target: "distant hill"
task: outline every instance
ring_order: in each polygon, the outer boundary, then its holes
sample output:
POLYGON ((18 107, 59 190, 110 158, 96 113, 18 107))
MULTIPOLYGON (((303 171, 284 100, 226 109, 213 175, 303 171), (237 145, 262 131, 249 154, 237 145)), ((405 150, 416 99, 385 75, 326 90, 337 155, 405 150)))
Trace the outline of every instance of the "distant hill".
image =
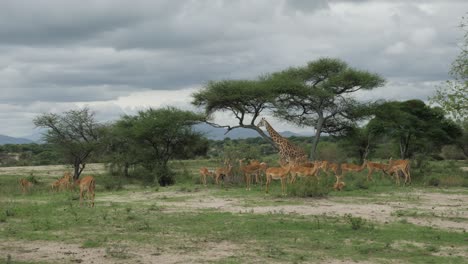
POLYGON ((0 145, 11 144, 25 144, 34 143, 34 141, 28 139, 22 138, 17 138, 4 135, 0 135, 0 145))
MULTIPOLYGON (((199 132, 205 135, 208 139, 215 140, 222 140, 225 138, 238 139, 251 138, 260 137, 260 135, 255 131, 251 129, 239 128, 232 130, 227 134, 225 136, 226 129, 222 128, 216 128, 211 126, 207 124, 198 124, 194 126, 194 130, 199 132)), ((290 131, 282 131, 284 132, 279 132, 282 136, 286 137, 297 136, 310 136, 308 135, 295 133, 290 131)))

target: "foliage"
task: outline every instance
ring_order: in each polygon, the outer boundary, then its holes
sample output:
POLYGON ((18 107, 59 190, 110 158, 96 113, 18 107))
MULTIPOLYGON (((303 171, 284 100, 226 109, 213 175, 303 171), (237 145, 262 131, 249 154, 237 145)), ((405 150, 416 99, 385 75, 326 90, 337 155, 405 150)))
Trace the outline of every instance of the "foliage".
POLYGON ((341 132, 352 125, 357 121, 368 115, 368 106, 353 99, 351 94, 360 90, 371 90, 384 84, 384 79, 378 75, 349 67, 346 63, 338 59, 322 58, 315 61, 311 61, 306 66, 294 68, 290 68, 281 72, 273 74, 274 84, 278 93, 281 95, 276 98, 274 112, 278 116, 301 126, 310 126, 315 128, 315 135, 310 157, 314 159, 317 146, 321 133, 337 134, 341 132))
POLYGON ((54 146, 64 157, 67 162, 72 164, 74 168, 74 179, 78 179, 81 173, 92 155, 96 153, 103 148, 102 139, 104 136, 105 130, 104 126, 100 124, 95 120, 94 113, 88 108, 84 108, 77 110, 71 110, 61 115, 53 113, 46 113, 36 117, 33 121, 36 127, 42 127, 48 129, 45 139, 46 142, 54 146))
POLYGON ((260 77, 256 80, 233 80, 211 81, 199 91, 193 94, 193 104, 199 107, 203 107, 208 118, 214 113, 218 111, 231 113, 238 121, 238 126, 223 126, 227 128, 227 133, 233 129, 242 127, 255 130, 265 139, 272 144, 271 139, 259 128, 255 124, 256 120, 262 112, 271 107, 271 102, 275 96, 274 91, 269 86, 269 82, 267 77, 260 77))
POLYGON ((287 191, 289 196, 298 197, 323 197, 327 196, 330 190, 325 181, 319 182, 315 179, 309 177, 303 180, 299 179, 293 184, 289 184, 287 191))
POLYGON ((464 122, 468 122, 468 44, 468 17, 464 17, 460 26, 460 27, 464 32, 464 36, 460 53, 453 63, 449 72, 453 79, 446 82, 446 85, 438 87, 435 95, 431 98, 431 102, 439 104, 450 117, 460 123, 464 122))
POLYGON ((375 139, 375 135, 373 135, 367 126, 361 127, 353 126, 346 130, 345 134, 340 138, 339 143, 340 149, 344 150, 348 157, 359 157, 359 163, 362 163, 367 158, 371 151, 371 150, 375 148, 377 144, 375 139))
POLYGON ((430 153, 440 149, 444 144, 448 144, 455 141, 461 135, 461 131, 460 127, 450 120, 445 118, 441 108, 432 108, 428 106, 423 102, 419 100, 410 100, 402 102, 387 102, 382 104, 375 108, 375 117, 369 122, 368 126, 371 132, 375 134, 387 135, 395 140, 399 144, 400 152, 400 158, 404 159, 412 156, 416 153, 430 153))
POLYGON ((208 142, 191 129, 193 124, 203 121, 204 116, 188 111, 181 110, 171 107, 160 109, 149 109, 145 111, 141 111, 135 116, 123 116, 113 127, 113 131, 115 141, 113 148, 117 149, 117 152, 111 152, 114 162, 121 163, 129 165, 134 164, 144 167, 150 174, 145 174, 151 182, 156 178, 161 186, 169 185, 174 183, 174 174, 167 166, 168 161, 173 158, 187 158, 207 150, 206 143, 208 142))

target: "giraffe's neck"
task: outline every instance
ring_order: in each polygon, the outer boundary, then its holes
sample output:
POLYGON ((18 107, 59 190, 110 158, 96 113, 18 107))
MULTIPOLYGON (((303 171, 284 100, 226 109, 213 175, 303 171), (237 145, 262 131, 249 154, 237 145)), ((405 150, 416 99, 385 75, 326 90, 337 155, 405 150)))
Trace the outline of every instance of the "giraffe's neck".
POLYGON ((265 122, 266 128, 272 139, 278 145, 282 143, 284 139, 283 138, 279 133, 275 131, 269 123, 265 120, 265 122))

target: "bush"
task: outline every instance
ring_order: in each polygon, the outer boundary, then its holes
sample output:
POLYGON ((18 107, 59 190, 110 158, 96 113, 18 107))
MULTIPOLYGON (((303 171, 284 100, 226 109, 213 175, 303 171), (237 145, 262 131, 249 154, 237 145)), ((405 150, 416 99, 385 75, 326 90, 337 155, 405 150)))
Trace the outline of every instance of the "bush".
POLYGON ((139 166, 135 168, 130 174, 131 177, 141 180, 146 183, 154 183, 155 175, 149 170, 143 167, 139 166))
POLYGON ((437 178, 433 177, 429 179, 428 184, 430 186, 434 186, 436 187, 440 185, 440 180, 437 178))
POLYGON ((99 184, 103 186, 106 191, 114 191, 122 190, 124 185, 123 181, 121 177, 112 176, 109 176, 105 177, 101 177, 99 180, 99 184))
POLYGON ((449 160, 462 160, 466 158, 463 153, 457 146, 453 145, 445 145, 447 146, 443 146, 441 150, 441 155, 444 159, 449 160))
POLYGON ((329 194, 329 188, 324 180, 317 182, 317 180, 312 178, 308 178, 303 180, 299 179, 293 184, 289 185, 288 190, 288 195, 296 197, 323 197, 329 194))
POLYGON ((157 166, 154 170, 154 174, 156 177, 160 186, 166 186, 175 184, 175 177, 176 173, 171 170, 166 166, 164 166, 160 165, 162 166, 157 166))

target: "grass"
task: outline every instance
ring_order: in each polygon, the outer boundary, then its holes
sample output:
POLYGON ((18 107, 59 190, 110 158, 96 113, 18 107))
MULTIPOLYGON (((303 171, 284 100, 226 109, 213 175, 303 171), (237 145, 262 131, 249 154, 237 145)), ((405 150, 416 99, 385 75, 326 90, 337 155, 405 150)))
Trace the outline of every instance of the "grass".
MULTIPOLYGON (((464 263, 464 257, 457 255, 452 256, 440 254, 446 248, 466 248, 466 233, 421 226, 409 223, 403 217, 445 218, 456 221, 456 216, 449 217, 415 209, 402 209, 395 212, 394 216, 404 220, 385 223, 374 222, 351 214, 339 216, 287 214, 279 210, 264 214, 255 213, 247 208, 254 207, 284 205, 307 205, 312 198, 282 197, 279 183, 275 181, 269 194, 265 195, 263 187, 253 185, 251 191, 246 191, 243 185, 228 185, 223 188, 210 185, 206 187, 194 183, 198 176, 196 172, 200 164, 210 164, 210 161, 191 161, 179 166, 185 177, 174 186, 157 188, 139 186, 134 182, 124 181, 119 188, 113 188, 113 177, 106 175, 97 175, 97 200, 95 208, 79 207, 76 193, 50 192, 48 183, 53 179, 38 177, 39 183, 30 194, 22 194, 18 187, 19 175, 0 175, 0 240, 27 241, 53 241, 78 245, 82 248, 103 248, 109 258, 126 260, 134 258, 133 248, 157 248, 162 252, 176 252, 180 254, 203 251, 218 245, 233 245, 232 255, 224 256, 212 261, 216 263, 273 262, 296 263, 325 261, 329 259, 348 261, 367 261, 384 263, 388 260, 407 263, 464 263), (188 202, 196 192, 203 199, 233 199, 247 210, 237 213, 214 209, 174 210, 169 204, 188 202), (132 201, 121 201, 116 198, 131 197, 139 195, 144 198, 132 201), (151 199, 144 199, 146 192, 151 199)), ((341 199, 345 203, 366 203, 392 200, 403 203, 418 204, 419 199, 414 190, 433 192, 441 189, 433 188, 421 189, 422 181, 406 187, 396 187, 392 181, 374 176, 375 182, 363 184, 360 173, 345 176, 347 186, 343 192, 329 192, 328 197, 341 199)), ((449 194, 466 193, 465 189, 447 189, 449 194)), ((325 185, 332 183, 333 179, 322 178, 325 185)))

